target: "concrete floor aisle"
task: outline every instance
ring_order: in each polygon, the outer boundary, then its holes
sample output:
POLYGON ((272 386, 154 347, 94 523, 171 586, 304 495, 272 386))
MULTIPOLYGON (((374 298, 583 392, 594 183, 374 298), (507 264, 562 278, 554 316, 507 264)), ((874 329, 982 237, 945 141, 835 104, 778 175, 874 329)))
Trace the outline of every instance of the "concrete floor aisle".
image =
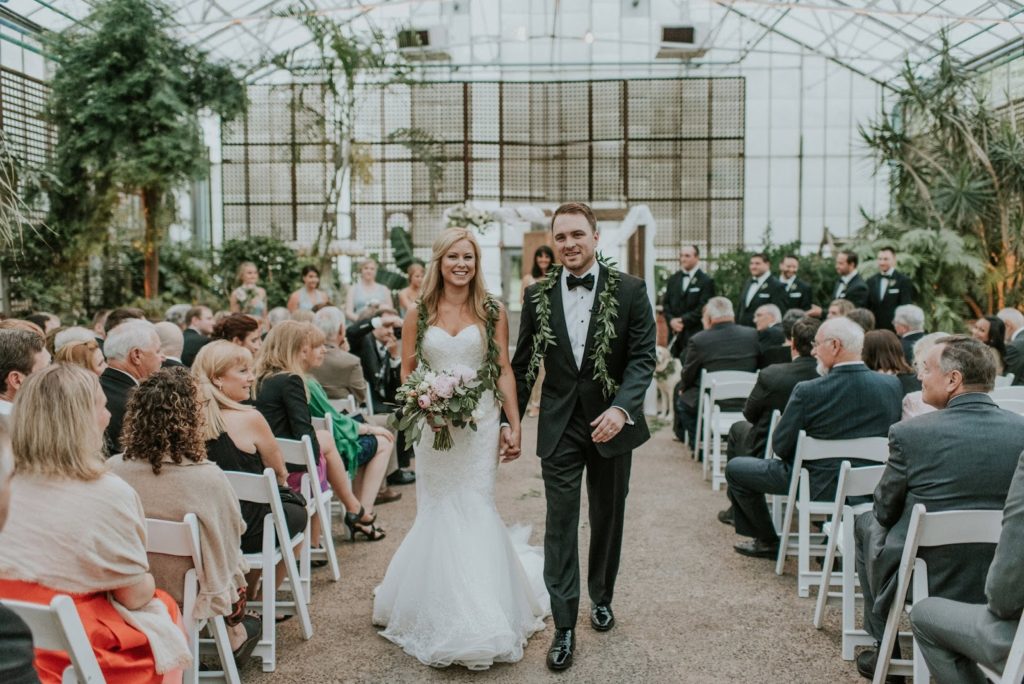
MULTIPOLYGON (((716 512, 726 506, 726 497, 701 481, 700 467, 686 456, 665 426, 634 456, 621 568, 614 603, 618 626, 603 635, 591 630, 586 613, 581 611, 576 663, 570 671, 555 675, 544 667, 553 627, 532 637, 523 662, 497 665, 484 673, 453 667, 440 671, 423 666, 377 634, 370 622, 372 591, 385 572, 388 561, 412 523, 415 513, 415 486, 402 487, 403 499, 379 508, 379 517, 389 536, 379 543, 338 543, 343 578, 337 585, 326 580, 324 570, 315 573, 312 610, 314 639, 302 642, 295 620, 280 625, 278 672, 262 674, 256 660, 241 673, 246 682, 584 682, 860 682, 854 665, 839 659, 838 605, 829 611, 824 630, 816 632, 811 623, 813 599, 797 599, 793 574, 776 577, 771 561, 741 557, 730 548, 739 537, 716 520, 716 512)), ((534 449, 537 419, 528 419, 524 426, 524 457, 499 469, 497 488, 498 508, 507 524, 533 524, 532 543, 542 544, 544 501, 539 461, 529 454, 534 449)), ((581 557, 585 559, 588 533, 585 510, 581 519, 581 557)), ((336 538, 341 540, 341 528, 335 521, 336 538)), ((581 609, 588 609, 584 587, 581 609)))

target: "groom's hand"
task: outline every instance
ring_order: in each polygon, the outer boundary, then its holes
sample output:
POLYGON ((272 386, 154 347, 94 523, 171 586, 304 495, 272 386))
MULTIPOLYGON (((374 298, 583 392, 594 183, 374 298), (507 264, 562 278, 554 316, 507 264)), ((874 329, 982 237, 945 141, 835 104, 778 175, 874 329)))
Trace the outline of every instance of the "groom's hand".
POLYGON ((609 441, 619 434, 626 422, 626 417, 624 412, 616 407, 609 407, 596 419, 589 424, 594 428, 591 436, 594 443, 604 443, 609 441))
POLYGON ((504 463, 514 460, 519 457, 521 452, 520 441, 520 434, 518 430, 514 430, 509 426, 503 426, 501 430, 501 435, 499 441, 499 452, 500 462, 504 463))

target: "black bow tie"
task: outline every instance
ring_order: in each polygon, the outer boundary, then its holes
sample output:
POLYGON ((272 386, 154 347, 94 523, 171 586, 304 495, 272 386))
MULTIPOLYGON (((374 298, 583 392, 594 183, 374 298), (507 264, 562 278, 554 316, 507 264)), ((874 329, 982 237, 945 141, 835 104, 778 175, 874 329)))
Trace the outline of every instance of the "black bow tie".
POLYGON ((581 278, 571 274, 568 274, 567 281, 567 286, 570 291, 574 290, 576 287, 581 286, 592 292, 594 285, 594 278, 593 274, 589 274, 581 278))
POLYGON ((880 274, 881 278, 888 280, 892 279, 893 275, 894 274, 880 274))

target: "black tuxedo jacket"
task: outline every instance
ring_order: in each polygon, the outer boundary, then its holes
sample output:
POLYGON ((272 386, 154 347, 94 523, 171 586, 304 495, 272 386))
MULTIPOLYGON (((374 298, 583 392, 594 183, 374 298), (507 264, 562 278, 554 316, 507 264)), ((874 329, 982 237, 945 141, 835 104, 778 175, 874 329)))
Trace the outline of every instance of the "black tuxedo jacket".
POLYGON ((773 304, 779 307, 780 311, 785 311, 787 297, 783 287, 775 276, 769 276, 761 285, 750 302, 749 308, 746 304, 746 297, 748 289, 753 279, 746 280, 740 290, 736 318, 736 323, 743 326, 754 327, 754 314, 759 306, 773 304))
MULTIPOLYGON (((681 372, 680 382, 683 389, 682 400, 685 405, 691 408, 697 408, 701 373, 704 368, 709 371, 730 370, 753 372, 758 369, 760 357, 757 330, 729 322, 716 324, 691 338, 687 347, 685 362, 681 372)), ((730 404, 723 404, 728 408, 730 404)))
POLYGON ((758 341, 762 358, 771 349, 783 346, 785 342, 785 336, 781 324, 776 324, 758 332, 758 341))
MULTIPOLYGON (((796 384, 773 436, 773 450, 784 461, 792 463, 795 457, 799 432, 804 429, 809 437, 828 440, 887 436, 892 425, 901 419, 903 391, 900 381, 896 377, 871 371, 862 363, 833 367, 826 376, 796 384)), ((811 498, 817 500, 834 496, 841 459, 824 459, 804 463, 811 476, 811 498)), ((855 460, 852 465, 866 465, 871 463, 855 460)))
POLYGON ((878 274, 872 276, 867 280, 868 292, 868 303, 867 308, 871 310, 875 317, 876 329, 884 329, 893 330, 893 320, 895 309, 899 306, 912 303, 915 296, 915 289, 909 277, 898 271, 894 271, 884 298, 880 298, 880 292, 882 276, 878 274))
POLYGON ((836 283, 833 289, 833 294, 832 299, 846 299, 850 301, 858 308, 865 308, 868 303, 869 292, 867 284, 858 272, 849 282, 844 289, 841 279, 837 279, 836 283))
POLYGON ((747 442, 752 446, 751 455, 761 457, 765 452, 771 416, 775 409, 783 413, 795 386, 800 382, 818 378, 815 358, 810 356, 800 356, 788 363, 778 364, 765 368, 759 373, 757 381, 743 408, 743 416, 753 425, 747 442))
POLYGON ((185 365, 190 367, 199 351, 204 345, 210 342, 209 338, 188 327, 183 333, 184 342, 181 361, 185 365))
POLYGON ((1014 373, 1014 378, 1013 385, 1024 385, 1024 332, 1013 340, 1006 344, 1006 351, 1005 360, 1007 373, 1014 373))
POLYGON ((810 284, 797 278, 791 282, 782 286, 786 296, 786 303, 782 310, 783 314, 790 309, 799 309, 804 311, 808 311, 812 305, 812 289, 810 284))
MULTIPOLYGON (((874 494, 874 515, 869 517, 865 559, 866 571, 876 596, 874 608, 876 614, 885 615, 892 601, 897 573, 914 504, 923 503, 929 512, 970 509, 1002 509, 1024 445, 1024 416, 999 408, 986 393, 969 393, 954 397, 944 409, 892 425, 889 435, 890 458, 874 494)), ((972 603, 985 603, 984 582, 995 548, 993 544, 971 544, 923 549, 919 554, 927 561, 930 594, 972 603)))
POLYGON ((683 331, 675 335, 671 341, 669 347, 673 356, 677 356, 684 350, 689 338, 703 330, 702 319, 703 308, 711 297, 715 296, 716 289, 713 279, 698 268, 684 293, 682 289, 683 271, 678 271, 669 278, 662 304, 662 313, 667 325, 673 318, 681 318, 684 325, 683 331))
MULTIPOLYGON (((914 360, 914 353, 913 348, 916 342, 926 335, 923 331, 905 334, 901 339, 901 345, 905 356, 908 363, 912 365, 914 360)), ((1009 354, 1007 354, 1007 363, 1009 366, 1009 354)))
MULTIPOLYGON (((628 453, 648 440, 650 435, 644 416, 644 398, 652 381, 656 358, 656 324, 644 280, 621 272, 617 295, 618 314, 613 321, 615 333, 607 359, 608 374, 620 384, 614 397, 606 397, 601 386, 594 377, 594 365, 591 359, 598 315, 592 314, 581 367, 577 367, 564 318, 561 282, 549 290, 551 312, 550 325, 555 341, 549 345, 544 362, 545 375, 542 386, 537 451, 539 457, 546 458, 553 453, 578 404, 589 423, 611 406, 618 406, 630 416, 634 425, 626 424, 617 436, 608 442, 594 445, 601 457, 611 457, 628 453)), ((533 337, 537 330, 537 314, 533 294, 539 283, 527 289, 521 317, 517 347, 511 363, 515 375, 520 415, 524 413, 532 387, 526 383, 526 375, 533 350, 533 337)), ((595 309, 608 278, 608 268, 601 266, 595 289, 594 305, 595 309)))
POLYGON ((129 375, 114 368, 108 367, 99 378, 100 384, 107 400, 107 408, 111 415, 110 421, 104 433, 108 456, 121 453, 121 436, 124 417, 128 400, 138 385, 136 381, 129 375))
POLYGON ((382 360, 378 350, 376 337, 369 335, 363 335, 359 343, 351 348, 359 350, 359 356, 362 366, 364 376, 371 394, 375 412, 382 412, 384 404, 394 404, 397 390, 401 384, 400 375, 400 367, 392 367, 388 358, 382 360))

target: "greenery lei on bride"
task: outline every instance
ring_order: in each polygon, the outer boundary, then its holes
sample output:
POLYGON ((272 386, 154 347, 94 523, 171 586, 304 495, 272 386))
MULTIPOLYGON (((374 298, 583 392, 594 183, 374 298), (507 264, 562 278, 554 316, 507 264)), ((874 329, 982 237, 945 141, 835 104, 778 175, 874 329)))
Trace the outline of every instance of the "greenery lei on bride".
MULTIPOLYGON (((605 398, 614 396, 620 385, 610 376, 607 365, 607 357, 611 351, 611 344, 616 335, 614 322, 618 315, 617 292, 620 276, 614 261, 599 255, 596 260, 608 271, 605 286, 598 296, 597 316, 594 341, 590 358, 594 365, 594 378, 601 385, 605 398)), ((559 284, 562 266, 552 266, 543 280, 539 281, 532 295, 532 300, 535 304, 536 330, 532 339, 532 353, 528 367, 526 379, 527 385, 533 385, 549 346, 557 344, 550 322, 551 313, 550 290, 559 284)))
MULTIPOLYGON (((489 294, 484 298, 483 307, 486 313, 485 330, 487 346, 485 356, 481 366, 477 371, 477 379, 481 383, 466 396, 472 397, 474 407, 479 401, 480 397, 484 391, 491 390, 494 394, 496 402, 500 405, 504 399, 498 385, 500 370, 499 360, 500 355, 496 340, 496 330, 500 315, 500 303, 489 294)), ((429 323, 430 315, 420 299, 417 303, 416 357, 419 364, 425 368, 429 368, 423 353, 422 345, 429 323)))

